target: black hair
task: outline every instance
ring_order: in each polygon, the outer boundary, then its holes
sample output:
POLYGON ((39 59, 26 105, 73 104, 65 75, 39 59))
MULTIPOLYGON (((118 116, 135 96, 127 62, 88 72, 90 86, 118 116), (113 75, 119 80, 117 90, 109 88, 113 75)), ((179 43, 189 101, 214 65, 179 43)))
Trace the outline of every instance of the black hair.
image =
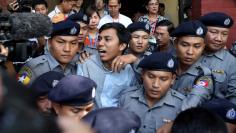
POLYGON ((34 0, 32 4, 32 7, 35 8, 35 6, 41 4, 45 5, 46 8, 48 8, 48 3, 44 0, 34 0))
POLYGON ((156 28, 159 26, 167 26, 167 29, 170 35, 175 29, 174 25, 171 21, 167 20, 163 20, 161 21, 156 24, 156 28))
POLYGON ((206 109, 204 108, 199 107, 195 108, 191 108, 184 111, 179 114, 174 121, 171 131, 171 133, 227 133, 227 129, 225 124, 223 120, 220 117, 206 109))
MULTIPOLYGON (((121 0, 117 0, 118 4, 121 4, 121 0)), ((110 0, 107 0, 107 2, 108 4, 110 0)))
POLYGON ((119 23, 106 23, 108 24, 104 24, 99 30, 99 34, 100 33, 104 30, 111 29, 115 29, 118 37, 119 39, 119 43, 124 43, 128 44, 131 38, 131 36, 127 29, 124 27, 125 26, 119 23))
POLYGON ((86 15, 90 18, 93 14, 94 13, 96 12, 100 19, 101 17, 99 14, 97 9, 95 5, 92 5, 90 6, 86 9, 86 15))

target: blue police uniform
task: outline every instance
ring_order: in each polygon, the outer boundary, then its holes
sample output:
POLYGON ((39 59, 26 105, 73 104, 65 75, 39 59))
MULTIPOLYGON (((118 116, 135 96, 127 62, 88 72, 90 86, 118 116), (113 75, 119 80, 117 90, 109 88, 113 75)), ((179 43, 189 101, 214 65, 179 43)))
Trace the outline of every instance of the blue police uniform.
MULTIPOLYGON (((236 60, 234 56, 230 54, 227 50, 223 49, 220 49, 219 51, 212 53, 204 53, 201 59, 201 63, 208 66, 211 70, 212 70, 215 82, 215 97, 220 98, 225 98, 236 104, 236 70, 235 68, 236 64, 236 60)), ((200 21, 207 26, 217 27, 224 28, 228 28, 232 27, 234 22, 232 18, 226 14, 218 12, 213 12, 200 17, 200 21)))
POLYGON ((113 107, 109 107, 107 108, 103 108, 95 110, 91 112, 82 118, 82 122, 83 121, 89 125, 98 133, 137 133, 138 130, 141 124, 140 118, 134 113, 121 108, 113 107))
POLYGON ((37 96, 46 96, 49 92, 60 80, 62 78, 65 76, 63 73, 52 71, 48 71, 50 72, 47 72, 41 75, 37 78, 36 79, 32 84, 30 87, 32 88, 33 92, 35 92, 37 96))
POLYGON ((68 75, 61 79, 49 93, 48 96, 49 100, 50 100, 53 102, 58 103, 63 105, 76 106, 83 106, 93 102, 94 96, 95 95, 96 83, 92 80, 88 78, 82 76, 76 75, 68 75))
MULTIPOLYGON (((186 71, 181 74, 182 75, 177 75, 176 80, 172 88, 178 91, 187 96, 187 98, 183 101, 182 110, 184 110, 188 108, 197 106, 201 104, 210 99, 214 90, 213 85, 213 81, 211 77, 212 73, 210 69, 206 66, 205 66, 198 61, 197 61, 186 71)), ((197 21, 191 21, 180 24, 170 35, 174 37, 191 36, 204 38, 206 34, 207 30, 206 28, 201 22, 197 21)))
MULTIPOLYGON (((49 71, 53 71, 60 72, 66 75, 75 74, 76 74, 76 62, 72 61, 65 67, 67 68, 62 68, 59 62, 54 58, 52 54, 48 51, 43 55, 33 59, 26 63, 21 69, 18 74, 18 81, 23 84, 26 85, 31 85, 34 80, 42 74, 49 71)), ((77 36, 79 33, 80 29, 79 25, 74 22, 67 20, 54 24, 53 25, 53 31, 51 35, 51 39, 52 38, 55 36, 61 36, 59 35, 68 36, 77 36)))
MULTIPOLYGON (((156 130, 166 123, 167 122, 171 120, 174 120, 177 115, 181 110, 181 108, 182 102, 185 97, 185 96, 178 92, 170 88, 164 96, 159 100, 155 103, 153 107, 149 107, 145 94, 145 90, 144 86, 140 85, 141 86, 136 86, 129 88, 127 92, 121 97, 119 103, 121 107, 133 112, 138 115, 141 119, 141 126, 139 130, 139 133, 156 133, 156 130)), ((146 70, 168 71, 174 73, 176 69, 177 65, 177 61, 176 61, 175 57, 168 53, 162 52, 158 52, 150 55, 146 57, 142 60, 138 66, 146 70)))
MULTIPOLYGON (((149 24, 142 22, 135 22, 131 24, 127 27, 127 29, 131 34, 136 31, 143 31, 149 34, 150 34, 150 32, 151 28, 149 24)), ((141 79, 140 75, 141 73, 141 69, 137 67, 141 60, 145 57, 151 54, 151 52, 148 52, 146 49, 144 52, 139 55, 138 56, 138 60, 134 63, 131 64, 132 67, 135 73, 137 79, 139 83, 141 83, 141 79)), ((130 54, 131 52, 130 53, 130 48, 126 50, 125 54, 130 54)))

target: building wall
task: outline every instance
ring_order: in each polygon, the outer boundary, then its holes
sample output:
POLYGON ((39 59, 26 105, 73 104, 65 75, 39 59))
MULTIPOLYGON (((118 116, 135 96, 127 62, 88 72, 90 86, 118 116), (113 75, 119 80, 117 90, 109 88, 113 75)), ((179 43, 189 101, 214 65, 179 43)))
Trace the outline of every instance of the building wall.
POLYGON ((218 11, 219 12, 223 12, 231 16, 234 20, 234 24, 230 31, 229 37, 227 45, 227 47, 231 47, 231 45, 235 40, 236 42, 236 0, 192 0, 193 12, 193 17, 196 19, 200 17, 200 16, 210 12, 218 11))
POLYGON ((166 10, 165 8, 165 13, 169 15, 171 20, 175 25, 176 27, 179 23, 178 10, 178 0, 160 0, 160 2, 165 4, 166 10))

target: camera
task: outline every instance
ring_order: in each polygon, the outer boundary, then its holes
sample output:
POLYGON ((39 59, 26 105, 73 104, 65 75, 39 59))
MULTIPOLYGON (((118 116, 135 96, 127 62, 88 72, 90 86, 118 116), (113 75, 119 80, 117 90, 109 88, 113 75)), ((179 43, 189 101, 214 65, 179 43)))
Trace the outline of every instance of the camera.
MULTIPOLYGON (((0 13, 0 42, 4 47, 8 47, 9 51, 9 56, 10 60, 15 61, 22 61, 22 62, 28 59, 30 55, 32 55, 31 51, 33 51, 30 49, 31 45, 30 42, 27 40, 15 40, 13 37, 12 30, 12 26, 9 19, 10 15, 8 14, 6 14, 0 13)), ((3 61, 3 57, 1 57, 3 61)))

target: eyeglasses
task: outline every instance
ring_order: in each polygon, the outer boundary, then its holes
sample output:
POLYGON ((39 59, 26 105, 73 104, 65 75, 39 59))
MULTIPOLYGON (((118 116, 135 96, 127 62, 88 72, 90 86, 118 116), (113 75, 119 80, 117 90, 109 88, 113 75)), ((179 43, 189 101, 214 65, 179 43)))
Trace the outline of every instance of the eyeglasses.
POLYGON ((158 6, 160 4, 158 3, 150 3, 147 5, 152 6, 158 6))

